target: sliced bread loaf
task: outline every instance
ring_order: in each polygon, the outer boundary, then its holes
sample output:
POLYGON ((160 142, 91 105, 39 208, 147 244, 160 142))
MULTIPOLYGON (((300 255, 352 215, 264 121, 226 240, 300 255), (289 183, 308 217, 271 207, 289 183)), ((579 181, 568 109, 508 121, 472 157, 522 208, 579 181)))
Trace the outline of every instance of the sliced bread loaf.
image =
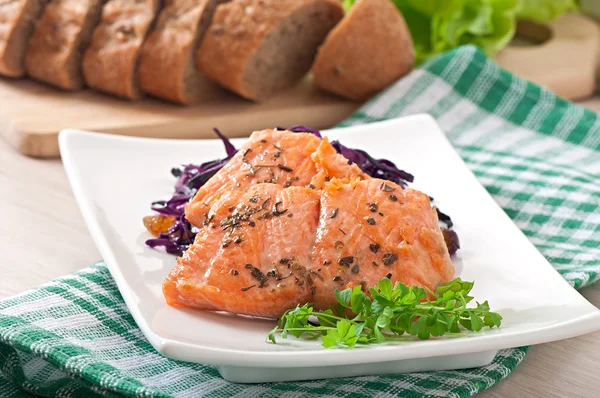
POLYGON ((21 77, 25 75, 25 69, 24 60, 29 40, 33 31, 35 24, 43 8, 46 4, 48 0, 6 0, 0 2, 0 74, 9 77, 21 77))
POLYGON ((43 12, 30 41, 25 60, 26 69, 29 76, 36 79, 66 90, 78 90, 84 87, 84 81, 81 69, 82 55, 90 41, 92 33, 100 19, 102 8, 102 0, 51 0, 43 12))
POLYGON ((83 59, 83 74, 87 85, 99 91, 132 100, 139 99, 142 95, 138 85, 137 76, 138 55, 148 32, 151 28, 161 5, 161 0, 108 0, 103 7, 102 16, 100 23, 93 33, 90 46, 85 52, 83 59))
POLYGON ((309 70, 313 62, 318 47, 344 14, 340 0, 235 0, 218 7, 211 27, 207 33, 197 53, 197 64, 200 70, 226 88, 248 99, 259 101, 265 100, 297 83, 309 70))
POLYGON ((195 62, 195 55, 199 45, 211 23, 214 12, 218 4, 225 2, 230 0, 166 0, 165 5, 158 18, 154 29, 149 35, 142 48, 139 61, 138 77, 141 90, 156 97, 183 104, 191 104, 214 96, 220 89, 217 84, 197 69, 195 62))
POLYGON ((358 0, 344 18, 330 33, 318 52, 313 68, 313 84, 320 89, 354 100, 366 100, 412 70, 415 58, 412 38, 403 17, 391 0, 358 0))

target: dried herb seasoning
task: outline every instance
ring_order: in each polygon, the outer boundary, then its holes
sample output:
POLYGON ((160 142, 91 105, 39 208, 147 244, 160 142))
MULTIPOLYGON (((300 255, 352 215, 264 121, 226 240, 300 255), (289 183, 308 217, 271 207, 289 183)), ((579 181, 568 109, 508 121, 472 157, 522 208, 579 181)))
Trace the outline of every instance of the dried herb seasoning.
POLYGON ((396 189, 390 186, 386 184, 388 183, 382 182, 380 186, 380 190, 387 192, 392 192, 396 189))
POLYGON ((288 210, 289 209, 279 210, 277 207, 283 203, 280 201, 274 204, 272 208, 272 214, 275 216, 279 216, 285 214, 288 210))
POLYGON ((277 164, 277 167, 282 170, 288 172, 293 172, 293 169, 282 164, 277 164))

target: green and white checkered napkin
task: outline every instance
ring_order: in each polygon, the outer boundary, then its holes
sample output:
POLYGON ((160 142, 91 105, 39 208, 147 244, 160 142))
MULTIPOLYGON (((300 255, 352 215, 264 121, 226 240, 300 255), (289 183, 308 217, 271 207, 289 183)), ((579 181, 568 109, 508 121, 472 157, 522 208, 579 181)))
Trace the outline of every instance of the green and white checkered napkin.
MULTIPOLYGON (((441 55, 425 64, 375 98, 341 125, 347 126, 420 113, 429 113, 437 119, 458 152, 488 191, 552 264, 577 289, 600 279, 600 116, 555 96, 550 92, 501 70, 475 47, 466 46, 441 55)), ((204 396, 275 397, 321 397, 396 396, 467 397, 488 388, 509 375, 524 358, 528 347, 502 350, 490 365, 478 369, 301 382, 252 385, 236 385, 223 380, 213 367, 172 361, 155 352, 132 319, 108 271, 101 262, 81 271, 0 303, 0 396, 27 396, 22 391, 48 396, 108 396, 189 397, 204 396)))

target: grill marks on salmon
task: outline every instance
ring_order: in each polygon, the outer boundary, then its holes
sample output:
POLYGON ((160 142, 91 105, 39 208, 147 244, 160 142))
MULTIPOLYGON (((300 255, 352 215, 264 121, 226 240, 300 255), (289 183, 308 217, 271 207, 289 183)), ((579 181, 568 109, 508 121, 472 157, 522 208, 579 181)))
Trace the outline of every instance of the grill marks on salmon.
POLYGON ((369 177, 337 153, 326 138, 321 139, 311 134, 267 130, 253 133, 247 144, 216 174, 198 192, 186 209, 186 216, 199 230, 195 241, 178 261, 163 284, 163 292, 169 305, 263 317, 275 318, 299 304, 310 302, 318 309, 326 309, 336 302, 334 291, 360 285, 368 295, 368 288, 387 276, 394 283, 398 281, 411 285, 425 286, 432 290, 439 284, 453 279, 455 272, 439 226, 436 211, 431 206, 429 197, 420 191, 401 187, 389 181, 369 177))
POLYGON ((349 165, 347 159, 337 153, 327 138, 322 140, 311 133, 293 133, 289 131, 273 130, 269 129, 252 133, 247 143, 241 147, 228 163, 200 188, 193 199, 186 207, 186 217, 195 226, 202 226, 203 215, 210 206, 225 193, 235 190, 247 190, 258 183, 273 183, 284 187, 299 186, 321 188, 325 181, 333 177, 352 177, 369 178, 355 165, 349 165))

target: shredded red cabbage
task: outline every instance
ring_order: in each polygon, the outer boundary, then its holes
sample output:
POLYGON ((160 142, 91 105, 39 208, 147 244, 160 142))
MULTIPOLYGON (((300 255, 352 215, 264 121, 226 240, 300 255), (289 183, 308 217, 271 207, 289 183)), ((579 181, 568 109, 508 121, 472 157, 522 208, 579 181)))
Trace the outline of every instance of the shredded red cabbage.
MULTIPOLYGON (((237 150, 231 142, 217 129, 213 130, 222 141, 226 149, 227 157, 219 160, 210 161, 199 165, 186 165, 170 170, 177 179, 175 185, 175 191, 171 199, 153 202, 150 208, 160 214, 173 216, 177 219, 166 233, 161 233, 157 238, 147 240, 146 244, 152 248, 162 247, 170 254, 181 255, 193 243, 198 230, 185 217, 185 206, 194 196, 199 188, 203 185, 223 167, 235 154, 237 150)), ((332 146, 341 154, 348 159, 350 164, 355 163, 360 169, 371 177, 389 180, 403 187, 414 180, 414 176, 400 169, 391 161, 384 159, 375 159, 363 150, 348 148, 337 141, 332 141, 332 146)), ((453 224, 451 218, 436 208, 440 222, 446 225, 444 236, 451 255, 460 247, 457 234, 451 230, 453 224)), ((320 131, 304 126, 294 126, 286 130, 295 132, 308 132, 322 138, 320 131)), ((281 130, 286 129, 280 128, 275 128, 281 130)))

